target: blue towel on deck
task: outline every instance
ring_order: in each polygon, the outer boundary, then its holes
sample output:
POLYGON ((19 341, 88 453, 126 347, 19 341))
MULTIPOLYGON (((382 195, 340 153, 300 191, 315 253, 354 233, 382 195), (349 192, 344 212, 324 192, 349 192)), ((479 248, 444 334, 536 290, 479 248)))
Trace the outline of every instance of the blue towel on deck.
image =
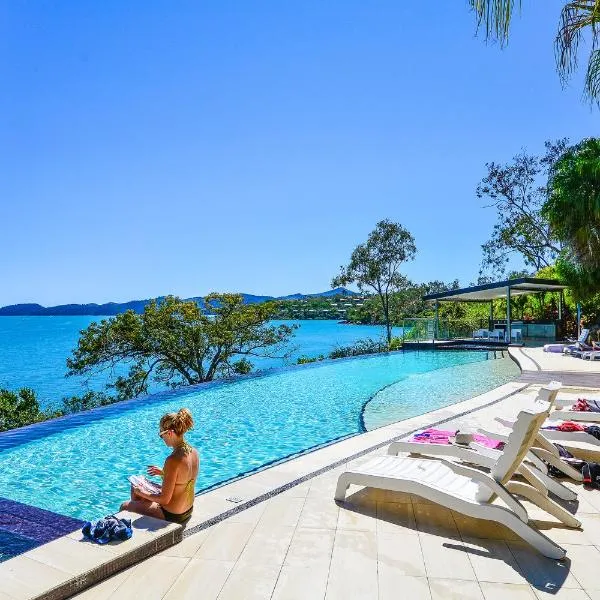
POLYGON ((113 515, 109 515, 101 519, 94 523, 89 521, 85 523, 82 529, 83 535, 98 544, 105 544, 113 540, 124 541, 132 537, 131 519, 120 519, 113 515))

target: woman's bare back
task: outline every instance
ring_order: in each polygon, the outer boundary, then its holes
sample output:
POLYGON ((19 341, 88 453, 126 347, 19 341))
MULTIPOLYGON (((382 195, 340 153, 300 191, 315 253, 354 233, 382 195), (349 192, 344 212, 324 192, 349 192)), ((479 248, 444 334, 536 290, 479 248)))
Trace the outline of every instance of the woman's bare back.
POLYGON ((170 512, 179 514, 185 512, 193 505, 195 490, 195 484, 199 470, 199 456, 196 449, 192 449, 189 453, 185 453, 180 450, 176 450, 167 460, 164 467, 167 468, 167 461, 170 467, 175 468, 177 472, 175 485, 171 499, 169 503, 164 505, 164 508, 170 512))

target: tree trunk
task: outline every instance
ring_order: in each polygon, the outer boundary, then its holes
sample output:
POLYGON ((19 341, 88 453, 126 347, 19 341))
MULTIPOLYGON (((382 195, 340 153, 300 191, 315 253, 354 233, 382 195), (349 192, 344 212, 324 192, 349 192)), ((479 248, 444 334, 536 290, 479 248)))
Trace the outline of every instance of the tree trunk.
POLYGON ((389 313, 389 299, 387 294, 381 294, 381 298, 384 314, 386 329, 387 342, 388 346, 391 344, 391 329, 389 313))

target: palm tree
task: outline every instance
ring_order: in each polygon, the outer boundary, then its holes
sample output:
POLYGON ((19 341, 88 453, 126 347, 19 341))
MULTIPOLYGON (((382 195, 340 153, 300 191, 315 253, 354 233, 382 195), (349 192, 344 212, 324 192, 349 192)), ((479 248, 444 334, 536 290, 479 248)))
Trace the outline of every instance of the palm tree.
MULTIPOLYGON (((591 35, 591 45, 584 87, 584 97, 592 103, 600 104, 600 0, 572 0, 565 3, 561 11, 558 30, 555 40, 555 54, 558 74, 564 87, 578 66, 579 45, 586 33, 591 35)), ((478 28, 484 26, 487 39, 497 39, 502 46, 508 42, 509 28, 516 4, 521 8, 522 0, 468 0, 476 15, 478 28)))
POLYGON ((554 235, 564 243, 564 248, 558 261, 559 273, 580 297, 589 296, 600 291, 600 138, 590 138, 567 150, 555 164, 551 172, 548 184, 549 194, 543 208, 543 213, 552 228, 554 235))

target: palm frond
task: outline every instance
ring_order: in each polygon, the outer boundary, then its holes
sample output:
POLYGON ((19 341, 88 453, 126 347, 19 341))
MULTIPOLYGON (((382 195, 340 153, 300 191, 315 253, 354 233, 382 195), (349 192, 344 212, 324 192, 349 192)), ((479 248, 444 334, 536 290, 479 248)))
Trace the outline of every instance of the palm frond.
MULTIPOLYGON (((510 24, 514 10, 515 0, 469 0, 470 7, 476 14, 478 30, 483 24, 485 27, 486 39, 495 39, 499 41, 501 45, 505 45, 508 40, 510 24)), ((522 0, 518 0, 519 10, 521 7, 522 0)))
POLYGON ((584 32, 589 26, 592 33, 592 52, 596 48, 598 41, 597 30, 600 23, 600 0, 575 0, 569 2, 562 8, 559 27, 555 42, 555 50, 558 72, 564 85, 576 68, 578 63, 578 48, 584 32))
POLYGON ((584 96, 592 103, 597 103, 600 107, 600 49, 596 49, 591 52, 585 79, 584 96))

